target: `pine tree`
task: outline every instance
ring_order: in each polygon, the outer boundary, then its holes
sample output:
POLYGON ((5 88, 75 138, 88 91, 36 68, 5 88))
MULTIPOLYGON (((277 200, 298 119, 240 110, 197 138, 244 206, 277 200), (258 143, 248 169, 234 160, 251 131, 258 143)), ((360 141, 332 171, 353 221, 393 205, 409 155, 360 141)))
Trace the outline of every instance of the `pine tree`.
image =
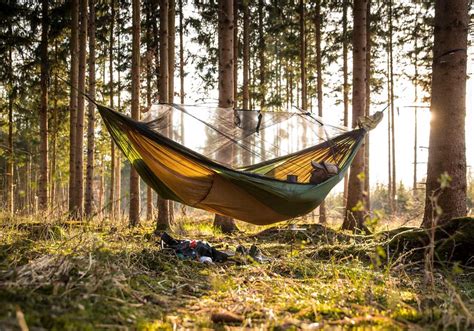
MULTIPOLYGON (((86 175, 85 198, 84 211, 87 218, 91 217, 93 213, 93 192, 94 170, 95 132, 95 105, 91 102, 88 103, 88 118, 87 141, 87 162, 86 175)), ((95 8, 95 2, 91 0, 89 4, 89 89, 88 93, 91 98, 95 99, 96 80, 95 76, 96 72, 95 64, 96 60, 96 50, 95 52, 96 45, 95 8)))
POLYGON ((468 23, 468 0, 437 0, 435 7, 435 24, 433 58, 433 71, 432 84, 430 137, 426 191, 425 212, 422 226, 430 229, 434 224, 434 220, 439 216, 439 223, 445 222, 455 217, 465 216, 467 211, 466 202, 466 164, 465 131, 466 101, 467 43, 468 23), (450 176, 449 187, 442 188, 443 182, 440 178, 445 172, 450 176), (434 203, 433 197, 439 195, 439 199, 434 203), (442 213, 437 213, 440 208, 442 213))
MULTIPOLYGON (((132 3, 132 76, 132 91, 131 114, 133 119, 138 120, 140 119, 140 111, 139 107, 140 101, 140 28, 140 0, 133 0, 132 3)), ((131 167, 130 176, 130 196, 129 219, 131 226, 137 226, 140 219, 140 185, 138 173, 135 168, 131 167)))
MULTIPOLYGON (((353 102, 352 117, 352 126, 356 128, 358 118, 364 115, 365 111, 366 95, 366 88, 365 84, 366 76, 366 46, 367 42, 366 35, 367 0, 355 0, 354 5, 354 20, 353 43, 353 89, 352 98, 353 102)), ((361 148, 356 155, 351 165, 348 187, 348 194, 346 210, 343 225, 343 229, 354 230, 361 230, 365 228, 364 223, 364 211, 361 205, 364 199, 363 192, 363 180, 360 179, 360 174, 364 172, 364 152, 361 148)))
POLYGON ((40 162, 39 185, 38 189, 39 207, 42 211, 48 209, 48 89, 49 71, 48 48, 48 35, 49 27, 48 0, 42 0, 42 16, 41 51, 41 84, 40 117, 40 162))

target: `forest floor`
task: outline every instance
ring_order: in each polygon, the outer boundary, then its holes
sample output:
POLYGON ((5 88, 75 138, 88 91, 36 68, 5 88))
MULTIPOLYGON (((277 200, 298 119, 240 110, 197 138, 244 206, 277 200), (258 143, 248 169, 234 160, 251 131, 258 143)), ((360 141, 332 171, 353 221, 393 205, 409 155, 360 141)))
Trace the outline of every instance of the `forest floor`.
POLYGON ((262 228, 246 227, 244 232, 231 236, 215 233, 208 222, 184 221, 172 234, 179 238, 204 239, 222 249, 233 250, 240 244, 248 247, 255 243, 271 261, 259 264, 249 257, 241 256, 224 263, 212 265, 182 260, 160 248, 151 223, 132 230, 124 224, 93 222, 85 224, 52 222, 41 223, 36 220, 2 218, 0 224, 0 330, 19 330, 27 326, 32 330, 91 330, 102 329, 125 330, 133 329, 146 330, 205 328, 230 329, 326 329, 468 329, 474 327, 474 270, 462 267, 457 264, 438 266, 434 275, 434 286, 426 285, 424 263, 388 257, 376 236, 368 238, 347 235, 316 225, 304 225, 308 230, 298 232, 272 228, 260 232, 262 228))

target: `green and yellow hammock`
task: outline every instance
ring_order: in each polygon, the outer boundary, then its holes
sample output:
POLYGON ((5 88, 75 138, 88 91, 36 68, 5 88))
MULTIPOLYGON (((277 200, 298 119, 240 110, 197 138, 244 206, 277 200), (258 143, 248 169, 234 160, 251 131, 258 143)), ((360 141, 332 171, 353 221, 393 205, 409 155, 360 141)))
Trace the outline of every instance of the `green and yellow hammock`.
POLYGON ((114 141, 128 159, 144 181, 158 193, 161 197, 179 202, 189 206, 232 217, 239 220, 258 225, 266 225, 294 218, 306 214, 314 209, 320 204, 335 185, 343 179, 362 143, 369 126, 365 125, 352 131, 346 132, 320 144, 280 157, 253 165, 235 169, 217 162, 180 144, 151 128, 147 123, 136 121, 127 116, 102 105, 97 105, 104 122, 114 141), (308 182, 312 169, 311 164, 313 160, 319 162, 329 162, 338 165, 340 170, 338 174, 317 185, 308 182), (290 182, 286 180, 289 174, 298 176, 299 183, 290 182))

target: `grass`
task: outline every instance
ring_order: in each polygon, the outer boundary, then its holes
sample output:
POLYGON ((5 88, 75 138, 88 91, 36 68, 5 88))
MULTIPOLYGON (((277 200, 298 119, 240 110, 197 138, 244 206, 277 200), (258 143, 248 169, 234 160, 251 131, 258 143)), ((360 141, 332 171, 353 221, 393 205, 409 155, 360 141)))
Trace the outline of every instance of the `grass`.
POLYGON ((192 261, 183 261, 160 249, 151 223, 132 230, 124 224, 108 224, 102 221, 83 224, 56 222, 40 223, 35 219, 2 219, 0 223, 0 330, 18 329, 23 316, 30 329, 79 330, 114 329, 163 330, 181 328, 225 328, 223 324, 212 323, 211 314, 224 310, 242 316, 242 322, 233 326, 254 329, 338 329, 343 328, 366 329, 467 329, 474 326, 474 274, 472 270, 460 267, 440 267, 435 271, 436 287, 425 286, 423 263, 388 259, 378 247, 376 237, 368 240, 332 231, 310 231, 304 235, 269 229, 261 233, 262 228, 246 226, 243 234, 228 236, 213 231, 209 221, 196 222, 187 217, 175 230, 175 236, 204 239, 224 249, 233 250, 239 244, 250 245, 255 242, 272 261, 261 265, 244 256, 223 264, 207 265, 192 261), (365 247, 366 255, 353 254, 354 247, 360 252, 365 247), (334 248, 317 255, 322 246, 334 248))

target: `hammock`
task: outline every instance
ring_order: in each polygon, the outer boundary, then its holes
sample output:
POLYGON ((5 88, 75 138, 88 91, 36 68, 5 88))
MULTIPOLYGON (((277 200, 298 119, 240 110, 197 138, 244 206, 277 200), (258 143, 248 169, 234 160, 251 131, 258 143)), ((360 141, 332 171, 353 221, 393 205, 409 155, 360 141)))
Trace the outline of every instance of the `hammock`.
POLYGON ((343 132, 329 140, 327 129, 344 130, 335 126, 311 131, 314 125, 322 123, 309 113, 232 111, 220 109, 212 112, 197 108, 191 109, 176 105, 162 105, 154 107, 145 121, 136 121, 127 116, 102 105, 96 105, 113 139, 145 182, 164 198, 257 225, 266 225, 294 218, 308 213, 318 206, 332 189, 344 176, 357 152, 370 125, 366 125, 351 131, 343 132), (338 174, 317 185, 308 182, 312 170, 311 161, 332 163, 339 167, 338 174), (292 147, 289 131, 302 128, 289 125, 286 131, 281 129, 285 123, 298 124, 301 120, 305 123, 301 141, 304 148, 298 151, 278 156, 284 144, 292 147), (311 146, 306 146, 316 141, 314 137, 326 134, 326 140, 311 146), (297 175, 298 182, 287 182, 287 175, 297 175), (256 141, 265 135, 273 141, 268 143, 256 141), (286 136, 282 141, 280 136, 286 136), (200 144, 199 139, 205 141, 200 144))

